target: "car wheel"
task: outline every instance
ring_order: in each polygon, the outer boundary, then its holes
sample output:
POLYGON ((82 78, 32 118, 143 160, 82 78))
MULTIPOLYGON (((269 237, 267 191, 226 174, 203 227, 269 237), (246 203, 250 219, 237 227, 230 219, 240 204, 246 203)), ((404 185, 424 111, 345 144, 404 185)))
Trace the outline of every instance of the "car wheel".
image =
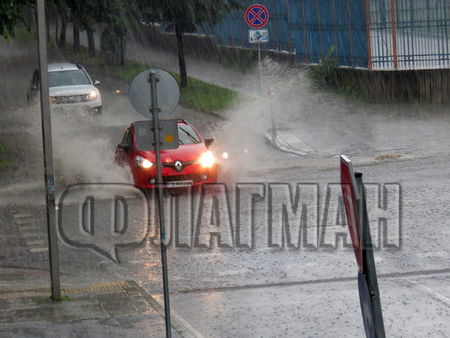
POLYGON ((100 115, 102 112, 102 106, 100 106, 92 108, 92 115, 100 115))

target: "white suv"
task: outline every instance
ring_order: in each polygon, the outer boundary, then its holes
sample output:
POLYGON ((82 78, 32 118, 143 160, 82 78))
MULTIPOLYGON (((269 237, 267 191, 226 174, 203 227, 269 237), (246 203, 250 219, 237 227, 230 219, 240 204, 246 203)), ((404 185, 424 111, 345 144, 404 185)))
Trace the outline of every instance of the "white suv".
MULTIPOLYGON (((100 81, 92 81, 85 69, 80 64, 66 63, 52 63, 48 65, 49 88, 50 102, 53 108, 57 108, 77 107, 86 108, 92 112, 99 114, 102 112, 102 101, 100 91, 95 87, 100 85, 100 81)), ((27 99, 29 104, 38 93, 39 83, 39 71, 35 70, 33 74, 31 85, 27 93, 27 99)))

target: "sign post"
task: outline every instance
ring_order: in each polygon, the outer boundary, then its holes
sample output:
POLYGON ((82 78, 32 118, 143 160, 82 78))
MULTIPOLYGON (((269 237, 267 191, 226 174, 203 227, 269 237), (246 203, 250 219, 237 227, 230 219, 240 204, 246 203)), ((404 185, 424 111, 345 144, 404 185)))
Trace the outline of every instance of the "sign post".
POLYGON ((150 72, 148 80, 150 84, 151 94, 151 102, 150 111, 153 115, 154 141, 156 160, 158 195, 158 205, 160 229, 161 249, 161 256, 163 279, 164 303, 165 316, 166 334, 167 338, 171 338, 170 298, 169 300, 168 266, 167 262, 166 237, 164 216, 163 184, 161 164, 160 151, 160 138, 159 109, 157 99, 157 86, 158 78, 155 72, 150 72))
POLYGON ((345 155, 341 155, 340 161, 341 185, 348 225, 358 267, 358 283, 360 299, 360 303, 366 337, 371 338, 385 338, 385 333, 382 312, 380 296, 375 265, 366 203, 364 186, 361 173, 354 173, 352 163, 345 155))
POLYGON ((258 63, 259 79, 259 89, 261 90, 262 75, 261 64, 261 43, 267 43, 269 40, 268 29, 261 29, 268 23, 269 17, 269 13, 266 7, 259 4, 255 4, 248 7, 245 13, 245 17, 246 23, 253 29, 249 29, 249 44, 257 44, 258 63))
POLYGON ((49 250, 49 259, 51 283, 51 296, 53 300, 59 300, 61 296, 60 285, 58 250, 57 238, 55 222, 55 188, 53 163, 52 140, 51 123, 49 97, 48 78, 47 44, 46 35, 45 0, 36 0, 38 28, 38 45, 39 61, 40 83, 40 94, 41 112, 44 162, 45 185, 46 197, 47 221, 48 242, 49 250))
POLYGON ((161 157, 160 151, 163 149, 176 149, 178 146, 178 125, 176 120, 159 120, 159 113, 170 113, 175 110, 179 102, 180 94, 178 85, 174 77, 164 70, 158 69, 149 69, 141 72, 133 79, 128 90, 129 100, 134 109, 140 114, 147 118, 152 118, 151 124, 146 121, 135 122, 136 127, 143 128, 150 128, 153 135, 153 140, 148 141, 147 150, 151 150, 155 152, 156 162, 156 172, 157 198, 160 228, 161 250, 161 259, 163 283, 166 337, 172 338, 170 309, 169 286, 166 233, 164 215, 163 185, 161 157), (150 84, 150 97, 148 90, 148 84, 150 84), (163 140, 160 136, 164 136, 163 140))

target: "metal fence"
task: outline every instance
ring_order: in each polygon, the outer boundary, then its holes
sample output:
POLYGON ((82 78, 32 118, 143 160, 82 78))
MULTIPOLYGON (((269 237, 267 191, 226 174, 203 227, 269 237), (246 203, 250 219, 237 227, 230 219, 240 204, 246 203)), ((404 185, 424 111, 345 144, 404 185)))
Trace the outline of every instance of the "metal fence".
MULTIPOLYGON (((262 0, 257 2, 266 6, 271 14, 268 26, 270 42, 261 48, 266 49, 282 50, 295 53, 297 62, 306 63, 319 63, 321 58, 327 54, 331 47, 335 46, 335 56, 340 66, 360 67, 378 70, 405 69, 450 68, 449 28, 450 24, 450 0, 262 0)), ((252 47, 248 42, 248 28, 244 19, 244 10, 239 10, 226 17, 223 22, 213 27, 200 27, 199 32, 216 36, 218 43, 222 45, 243 47, 248 48, 252 47)), ((256 1, 247 1, 244 5, 250 5, 256 1)))
POLYGON ((291 14, 289 25, 294 38, 296 50, 296 59, 301 62, 308 63, 319 63, 321 58, 328 53, 330 47, 335 46, 335 56, 340 66, 363 67, 367 68, 368 64, 368 49, 365 4, 364 0, 293 0, 289 2, 290 6, 289 10, 291 14))
MULTIPOLYGON (((263 49, 268 49, 295 52, 297 62, 308 63, 319 63, 321 58, 327 54, 331 47, 335 45, 335 55, 340 66, 368 67, 368 49, 366 25, 365 0, 262 0, 256 2, 266 6, 270 13, 268 28, 270 39, 268 44, 262 46, 263 49)), ((225 17, 223 22, 213 27, 199 27, 200 33, 216 36, 217 42, 222 45, 251 48, 248 42, 248 28, 244 18, 244 11, 235 11, 230 15, 225 17)), ((251 5, 256 1, 247 1, 244 5, 251 5)))
POLYGON ((370 33, 369 40, 370 48, 369 69, 428 69, 450 68, 449 36, 450 18, 450 0, 367 0, 369 5, 369 29, 370 33))

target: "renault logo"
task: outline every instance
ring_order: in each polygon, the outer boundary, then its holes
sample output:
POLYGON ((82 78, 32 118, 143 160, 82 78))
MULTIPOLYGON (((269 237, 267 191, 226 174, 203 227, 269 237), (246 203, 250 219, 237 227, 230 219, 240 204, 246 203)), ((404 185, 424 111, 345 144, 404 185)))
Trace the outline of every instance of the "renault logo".
POLYGON ((178 172, 182 170, 183 168, 183 164, 179 161, 175 161, 174 166, 175 168, 178 172))

